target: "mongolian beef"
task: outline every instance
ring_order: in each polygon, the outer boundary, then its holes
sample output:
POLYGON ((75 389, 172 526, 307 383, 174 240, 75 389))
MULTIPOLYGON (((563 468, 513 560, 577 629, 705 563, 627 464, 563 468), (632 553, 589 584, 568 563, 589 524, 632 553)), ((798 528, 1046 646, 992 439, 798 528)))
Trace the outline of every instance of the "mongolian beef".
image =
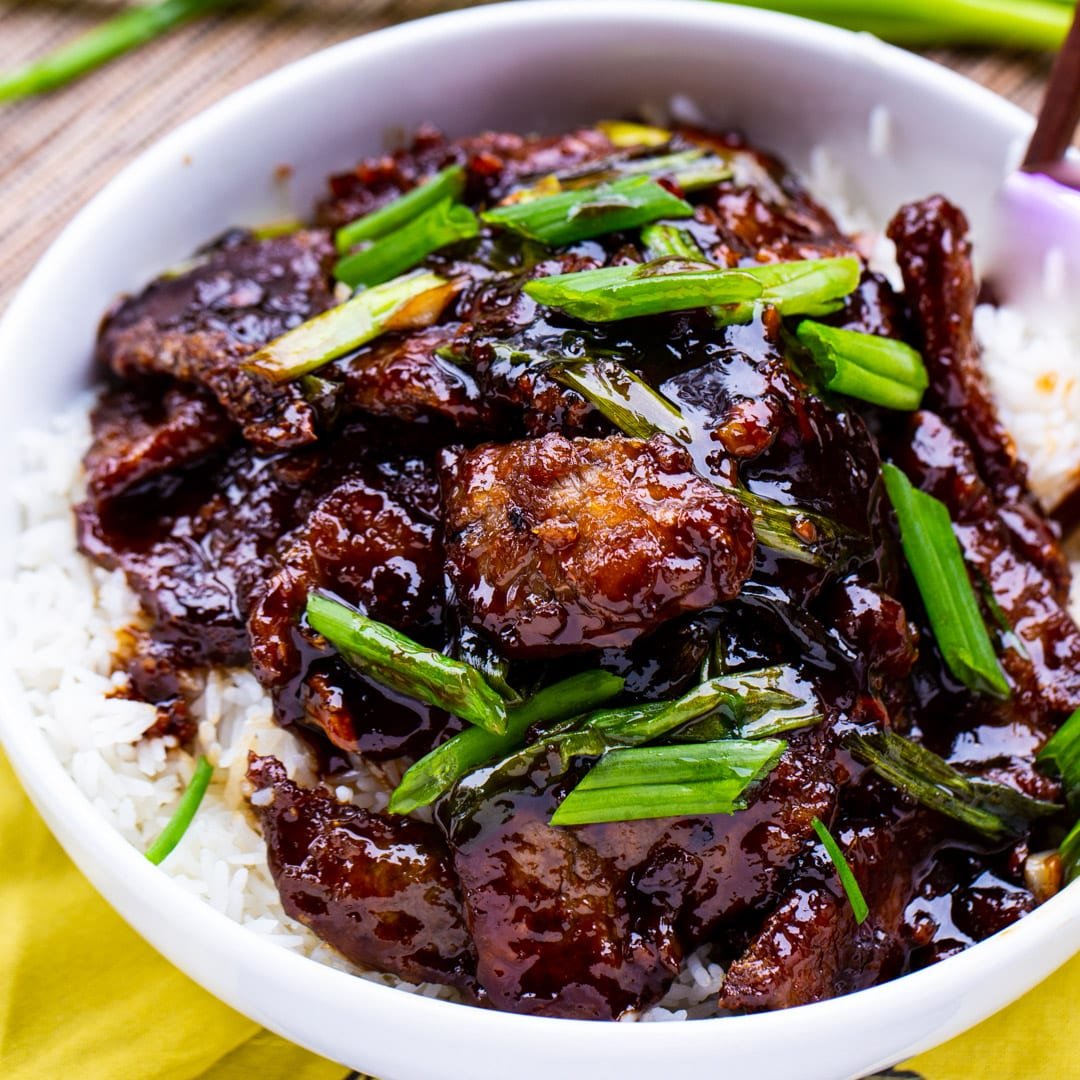
POLYGON ((608 122, 552 138, 489 133, 453 141, 423 129, 408 148, 333 177, 308 226, 230 231, 106 315, 96 353, 104 377, 76 522, 82 552, 125 575, 145 611, 121 656, 128 696, 158 706, 155 732, 192 746, 191 673, 210 666, 247 665, 272 695, 276 722, 307 742, 322 783, 300 783, 274 755, 250 755, 247 793, 285 911, 359 967, 454 987, 466 1002, 535 1015, 614 1020, 659 1002, 692 952, 706 945, 725 970, 719 1015, 787 1007, 849 993, 939 961, 1020 919, 1074 875, 1080 835, 1070 831, 1080 787, 1080 632, 1066 610, 1070 570, 987 392, 971 325, 977 294, 963 212, 939 196, 901 207, 889 227, 904 285, 895 289, 784 165, 736 135, 608 122), (344 802, 338 778, 360 768, 387 778, 389 804, 381 812, 344 802))

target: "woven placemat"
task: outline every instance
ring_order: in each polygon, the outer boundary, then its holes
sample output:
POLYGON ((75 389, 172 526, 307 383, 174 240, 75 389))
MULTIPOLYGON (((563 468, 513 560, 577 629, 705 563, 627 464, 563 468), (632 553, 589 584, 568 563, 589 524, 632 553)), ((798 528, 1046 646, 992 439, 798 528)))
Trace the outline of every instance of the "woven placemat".
MULTIPOLYGON (((237 88, 282 65, 338 41, 425 14, 471 4, 425 0, 316 0, 306 3, 268 3, 201 20, 112 63, 78 83, 48 96, 0 109, 0 310, 65 222, 127 162, 164 133, 237 88)), ((97 22, 117 6, 116 0, 24 0, 0 5, 0 70, 37 56, 97 22)), ((1049 63, 1047 57, 1005 53, 937 51, 929 54, 1032 110, 1038 106, 1049 63)))

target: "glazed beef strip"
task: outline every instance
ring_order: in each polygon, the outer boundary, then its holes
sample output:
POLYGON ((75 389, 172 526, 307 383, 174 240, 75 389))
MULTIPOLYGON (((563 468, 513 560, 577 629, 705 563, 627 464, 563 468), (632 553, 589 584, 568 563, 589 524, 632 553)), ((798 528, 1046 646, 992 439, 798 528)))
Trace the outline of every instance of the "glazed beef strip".
POLYGON ((457 885, 439 831, 421 822, 371 813, 337 801, 319 790, 306 790, 291 782, 277 758, 251 756, 247 775, 256 795, 254 803, 266 841, 270 868, 287 914, 308 926, 354 963, 389 971, 415 982, 429 981, 450 984, 468 992, 473 986, 474 951, 462 917, 457 885))
POLYGON ((737 500, 695 474, 689 454, 663 435, 645 441, 614 437, 602 440, 570 440, 554 433, 541 439, 479 448, 450 459, 443 467, 448 573, 456 596, 471 622, 495 640, 507 656, 547 655, 629 644, 638 636, 681 613, 703 609, 736 595, 751 569, 754 542, 750 515, 737 500))
POLYGON ((295 383, 274 387, 241 369, 242 360, 289 329, 333 305, 330 271, 336 253, 326 232, 306 231, 263 240, 238 230, 194 258, 191 265, 155 280, 138 296, 121 301, 104 321, 97 349, 98 362, 123 379, 158 373, 207 388, 253 444, 267 452, 312 443, 318 438, 314 413, 295 383))

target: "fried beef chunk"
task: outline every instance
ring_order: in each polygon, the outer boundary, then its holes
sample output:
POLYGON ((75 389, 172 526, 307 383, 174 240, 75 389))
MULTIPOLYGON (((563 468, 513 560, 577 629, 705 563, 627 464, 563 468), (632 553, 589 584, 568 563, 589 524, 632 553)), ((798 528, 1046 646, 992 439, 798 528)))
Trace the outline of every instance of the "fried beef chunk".
POLYGON ((251 756, 247 776, 257 795, 253 801, 266 839, 270 868, 287 914, 308 926, 355 964, 393 973, 413 982, 430 981, 449 984, 467 991, 473 986, 474 953, 462 916, 457 886, 442 839, 436 827, 403 818, 390 818, 341 803, 321 791, 304 789, 291 782, 277 758, 251 756))
POLYGON ((750 571, 754 546, 751 518, 739 502, 695 474, 689 454, 662 435, 646 441, 614 437, 605 440, 569 439, 553 434, 538 440, 477 448, 449 459, 443 471, 448 573, 467 619, 495 639, 508 656, 528 656, 624 645, 679 613, 702 609, 736 595, 750 571))
POLYGON ((347 477, 314 505, 304 522, 291 535, 291 543, 280 555, 281 568, 271 579, 251 613, 249 624, 253 660, 257 676, 268 686, 278 685, 296 673, 299 661, 291 632, 304 608, 309 590, 328 587, 376 619, 389 620, 407 632, 437 623, 441 612, 442 555, 438 532, 434 522, 361 475, 347 477))
POLYGON ((276 337, 333 304, 329 271, 336 253, 326 232, 303 231, 260 241, 241 231, 233 234, 195 259, 191 266, 155 280, 138 296, 122 301, 104 322, 97 350, 99 361, 122 379, 157 373, 207 388, 255 445, 265 451, 308 444, 317 438, 314 413, 294 383, 278 387, 241 369, 242 360, 276 337))
POLYGON ((341 380, 340 405, 346 409, 354 409, 374 415, 391 416, 406 422, 444 419, 461 428, 471 430, 490 426, 490 408, 481 395, 474 378, 465 368, 453 364, 437 355, 437 350, 453 346, 461 334, 459 326, 437 326, 406 336, 391 335, 327 370, 328 378, 341 380))
POLYGON ((155 639, 168 646, 174 658, 188 663, 242 664, 248 658, 247 612, 274 567, 274 551, 279 538, 292 527, 310 503, 309 489, 318 471, 319 459, 309 456, 259 457, 246 446, 238 446, 222 459, 178 474, 163 474, 153 482, 108 500, 87 500, 75 508, 80 550, 108 568, 121 568, 151 619, 155 639))
POLYGON ((162 388, 160 396, 141 389, 112 389, 97 403, 91 418, 94 440, 84 460, 89 494, 95 499, 106 499, 120 494, 135 485, 170 471, 183 469, 224 448, 232 436, 233 426, 212 398, 197 388, 178 384, 162 388))
POLYGON ((733 133, 719 135, 687 127, 679 134, 691 144, 706 146, 732 162, 732 177, 716 185, 698 206, 692 230, 696 241, 719 265, 753 264, 856 254, 851 240, 844 235, 826 209, 812 198, 801 183, 778 159, 747 145, 743 137, 733 133))
POLYGON ((834 831, 869 906, 869 918, 859 926, 824 847, 817 846, 744 954, 728 968, 718 1003, 723 1010, 751 1012, 806 1004, 858 990, 900 973, 906 960, 902 936, 905 912, 932 855, 936 822, 929 812, 907 808, 894 810, 884 821, 856 821, 834 831))

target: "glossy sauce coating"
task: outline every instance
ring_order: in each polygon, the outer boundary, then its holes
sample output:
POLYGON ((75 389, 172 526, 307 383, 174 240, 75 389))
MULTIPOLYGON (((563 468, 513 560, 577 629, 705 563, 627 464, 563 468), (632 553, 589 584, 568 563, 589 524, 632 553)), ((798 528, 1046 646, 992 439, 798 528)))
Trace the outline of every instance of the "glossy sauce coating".
MULTIPOLYGON (((1039 511, 983 384, 971 322, 975 290, 963 214, 938 196, 902 208, 891 228, 904 278, 903 294, 865 267, 859 286, 827 322, 905 340, 923 350, 931 381, 922 412, 903 416, 825 392, 786 323, 768 309, 744 326, 718 328, 704 310, 591 326, 535 304, 521 289, 533 277, 643 261, 637 233, 613 234, 552 251, 492 228, 431 256, 424 265, 458 283, 440 323, 417 333, 388 335, 320 369, 316 385, 269 387, 238 366, 254 348, 334 302, 330 229, 381 206, 453 162, 465 166, 465 202, 479 210, 559 169, 570 184, 656 151, 616 147, 597 129, 540 138, 491 132, 453 141, 425 128, 411 145, 332 178, 314 228, 271 240, 234 232, 119 305, 104 322, 97 355, 110 381, 95 416, 87 498, 76 510, 81 548, 101 564, 123 569, 146 609, 125 653, 131 694, 160 704, 160 724, 190 736, 184 710, 193 667, 249 662, 272 695, 277 721, 303 736, 327 777, 369 761, 403 767, 464 727, 458 718, 393 693, 345 664, 302 620, 307 591, 324 587, 432 647, 467 657, 483 650, 520 692, 596 666, 626 676, 621 703, 672 699, 713 669, 736 673, 776 665, 819 713, 737 812, 556 829, 549 816, 591 762, 544 754, 516 773, 481 768, 438 803, 434 823, 368 812, 291 783, 276 760, 254 760, 249 776, 284 907, 355 963, 460 988, 472 1001, 530 1014, 611 1020, 659 1001, 691 951, 704 944, 729 970, 719 1007, 730 1012, 785 1007, 849 992, 941 959, 1008 925, 1035 905, 1023 882, 1023 860, 1045 834, 993 846, 870 777, 843 747, 848 732, 893 729, 921 741, 966 772, 1054 800, 1060 787, 1034 764, 1034 754, 1080 700, 1080 634, 1065 610, 1070 575, 1054 528, 1039 511), (982 699, 955 683, 937 650, 878 479, 885 459, 947 505, 978 589, 982 580, 1010 626, 994 638, 1014 692, 1008 703, 982 699), (546 368, 595 355, 620 361, 683 411, 689 441, 628 439, 546 368), (729 490, 739 486, 798 515, 820 514, 840 538, 816 564, 755 541, 750 512, 729 490), (825 820, 847 853, 872 909, 858 928, 810 822, 825 820)), ((708 258, 724 267, 856 253, 859 247, 780 162, 734 135, 682 129, 662 152, 702 150, 731 164, 731 177, 688 196, 696 212, 684 225, 708 258)))

